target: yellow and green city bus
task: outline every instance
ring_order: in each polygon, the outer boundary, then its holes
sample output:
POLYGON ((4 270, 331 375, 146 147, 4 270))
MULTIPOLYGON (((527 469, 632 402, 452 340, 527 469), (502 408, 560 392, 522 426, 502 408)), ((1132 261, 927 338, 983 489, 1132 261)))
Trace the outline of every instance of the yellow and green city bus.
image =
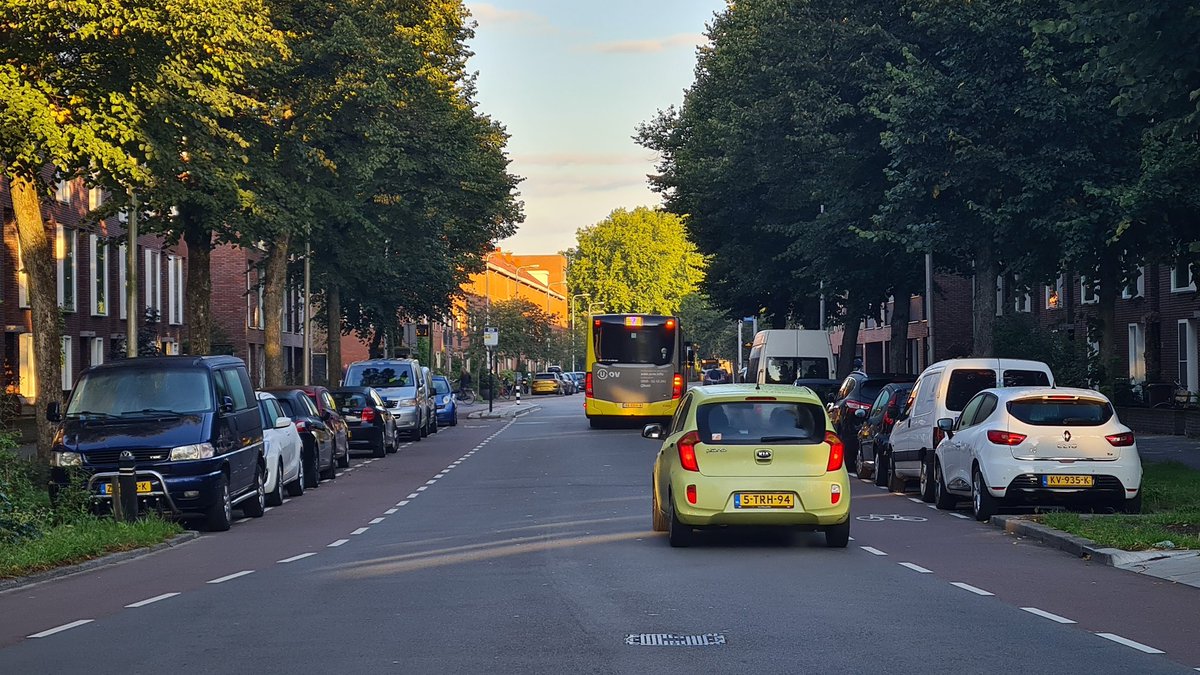
POLYGON ((646 314, 604 314, 590 317, 586 357, 585 412, 593 428, 620 420, 659 419, 672 417, 684 391, 688 358, 678 317, 646 314))

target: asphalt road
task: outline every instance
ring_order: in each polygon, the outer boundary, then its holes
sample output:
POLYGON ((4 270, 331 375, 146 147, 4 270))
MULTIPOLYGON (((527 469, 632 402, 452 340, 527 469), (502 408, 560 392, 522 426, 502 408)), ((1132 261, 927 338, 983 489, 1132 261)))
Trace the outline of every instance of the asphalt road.
POLYGON ((538 397, 543 410, 511 421, 468 421, 376 462, 356 461, 354 470, 256 520, 146 558, 0 595, 0 673, 133 673, 217 668, 222 671, 451 673, 468 672, 690 673, 803 672, 969 673, 973 672, 1134 673, 1189 672, 1199 664, 1197 590, 1086 563, 855 481, 851 547, 827 550, 820 534, 721 531, 705 533, 691 549, 671 549, 649 526, 649 469, 657 446, 631 430, 590 431, 575 397, 538 397), (40 637, 29 637, 87 619, 93 620, 40 637))

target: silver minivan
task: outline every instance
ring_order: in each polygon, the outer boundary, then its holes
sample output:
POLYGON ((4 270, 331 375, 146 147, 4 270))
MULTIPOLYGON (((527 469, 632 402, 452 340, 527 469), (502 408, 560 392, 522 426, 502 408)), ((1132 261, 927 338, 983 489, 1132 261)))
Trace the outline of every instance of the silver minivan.
POLYGON ((887 483, 892 491, 902 492, 909 480, 918 481, 922 500, 933 502, 935 484, 933 478, 934 450, 946 433, 937 427, 937 419, 956 418, 970 399, 984 389, 1020 386, 1054 386, 1054 378, 1049 366, 1039 361, 999 358, 964 358, 947 360, 930 365, 920 375, 898 417, 890 435, 887 464, 889 473, 887 483))
POLYGON ((418 441, 429 434, 432 428, 436 428, 436 402, 432 395, 432 376, 416 359, 370 359, 352 363, 348 366, 341 386, 359 386, 372 387, 377 390, 395 419, 396 432, 407 434, 413 440, 418 441))

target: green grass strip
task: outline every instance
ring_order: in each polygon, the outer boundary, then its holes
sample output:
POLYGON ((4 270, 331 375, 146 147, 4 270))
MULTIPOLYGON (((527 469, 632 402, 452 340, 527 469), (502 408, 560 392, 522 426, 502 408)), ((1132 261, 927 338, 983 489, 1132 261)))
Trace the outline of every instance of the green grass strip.
POLYGON ((182 532, 178 524, 154 518, 147 519, 134 523, 119 523, 110 519, 85 518, 75 523, 56 526, 37 538, 12 545, 0 546, 0 578, 18 577, 84 561, 114 552, 126 551, 161 543, 182 532))

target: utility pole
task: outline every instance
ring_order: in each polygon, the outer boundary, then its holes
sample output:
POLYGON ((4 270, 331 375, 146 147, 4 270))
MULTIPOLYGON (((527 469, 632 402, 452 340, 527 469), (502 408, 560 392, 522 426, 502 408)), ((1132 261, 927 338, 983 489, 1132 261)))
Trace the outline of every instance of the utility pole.
POLYGON ((933 260, 932 251, 925 254, 925 315, 927 326, 927 359, 926 366, 933 364, 935 362, 934 339, 933 300, 933 260))
POLYGON ((139 208, 136 194, 131 188, 129 192, 130 204, 128 221, 126 267, 126 286, 124 290, 126 297, 127 319, 127 336, 126 353, 127 357, 133 358, 138 356, 138 321, 139 309, 137 288, 138 232, 138 222, 139 208))
POLYGON ((302 383, 308 386, 311 382, 312 343, 310 300, 311 294, 311 248, 310 241, 306 238, 304 260, 303 321, 303 330, 304 334, 303 351, 302 383))
POLYGON ((737 358, 736 364, 737 372, 734 379, 741 376, 743 364, 743 334, 744 320, 739 319, 737 322, 737 352, 736 350, 737 358))

